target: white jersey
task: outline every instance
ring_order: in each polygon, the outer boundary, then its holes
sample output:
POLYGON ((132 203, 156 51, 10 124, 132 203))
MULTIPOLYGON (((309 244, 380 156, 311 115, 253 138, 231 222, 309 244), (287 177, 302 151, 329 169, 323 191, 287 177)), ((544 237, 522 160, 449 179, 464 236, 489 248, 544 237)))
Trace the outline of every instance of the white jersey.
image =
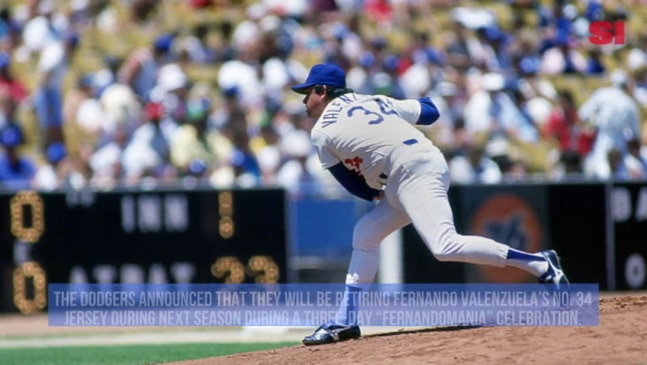
POLYGON ((397 149, 415 144, 433 146, 432 142, 425 137, 423 133, 413 126, 419 119, 421 111, 420 102, 412 99, 400 100, 380 95, 365 95, 349 93, 336 98, 327 105, 311 132, 312 142, 318 152, 319 158, 324 168, 329 168, 341 162, 350 170, 362 175, 369 186, 381 190, 390 171, 385 171, 387 157, 397 149))

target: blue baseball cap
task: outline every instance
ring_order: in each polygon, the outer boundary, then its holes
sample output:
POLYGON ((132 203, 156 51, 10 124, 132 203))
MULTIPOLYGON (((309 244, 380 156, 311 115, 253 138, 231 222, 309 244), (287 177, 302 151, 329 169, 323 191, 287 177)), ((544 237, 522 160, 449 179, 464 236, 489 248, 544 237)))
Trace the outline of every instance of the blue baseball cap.
POLYGON ((153 43, 154 48, 159 51, 162 52, 166 52, 170 51, 174 38, 171 34, 164 33, 156 37, 153 43))
POLYGON ((64 144, 60 142, 53 142, 46 150, 46 159, 51 163, 55 164, 59 162, 64 159, 67 155, 67 150, 64 144))
POLYGON ((24 138, 21 128, 14 124, 7 124, 0 132, 0 145, 11 148, 12 147, 16 147, 22 144, 24 140, 24 138))
POLYGON ((311 68, 307 78, 305 82, 291 87, 292 90, 303 95, 307 93, 307 89, 315 85, 322 85, 333 86, 342 88, 346 88, 346 79, 345 72, 339 67, 333 64, 317 64, 311 68))

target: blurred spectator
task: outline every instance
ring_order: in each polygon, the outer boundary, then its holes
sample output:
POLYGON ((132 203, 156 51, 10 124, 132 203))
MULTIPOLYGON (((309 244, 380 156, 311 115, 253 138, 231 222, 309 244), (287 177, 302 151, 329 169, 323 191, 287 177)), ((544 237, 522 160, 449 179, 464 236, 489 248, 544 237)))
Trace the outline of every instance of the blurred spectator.
POLYGON ((231 36, 231 43, 235 50, 240 50, 255 46, 260 40, 260 35, 262 34, 260 22, 268 13, 266 6, 262 2, 258 2, 246 8, 245 13, 246 17, 240 22, 234 25, 231 36))
POLYGON ((320 184, 316 176, 312 174, 307 163, 309 158, 313 157, 313 148, 311 143, 309 134, 303 130, 296 130, 288 133, 282 139, 280 143, 280 150, 286 161, 278 168, 277 177, 277 183, 285 188, 295 196, 306 195, 320 190, 320 184))
POLYGON ((30 18, 24 26, 22 33, 23 44, 29 54, 34 53, 39 53, 43 51, 50 45, 63 39, 65 34, 69 31, 65 20, 57 17, 56 10, 56 5, 53 0, 40 0, 35 2, 36 6, 35 12, 35 16, 30 18))
POLYGON ((374 22, 378 24, 382 24, 387 25, 392 21, 393 15, 393 10, 391 6, 392 1, 380 0, 366 0, 362 10, 366 16, 374 22))
POLYGON ((382 36, 368 36, 364 39, 360 36, 352 23, 356 21, 356 16, 350 19, 350 24, 338 21, 334 21, 322 24, 320 26, 313 35, 312 46, 319 48, 320 56, 324 63, 333 63, 338 65, 345 70, 350 69, 353 60, 358 59, 363 51, 371 52, 374 57, 376 66, 381 64, 385 49, 386 41, 382 36))
POLYGON ((192 167, 194 168, 198 166, 196 161, 200 161, 204 167, 202 173, 207 174, 219 166, 222 160, 230 155, 232 147, 230 142, 220 133, 214 128, 209 127, 208 122, 211 110, 211 105, 208 100, 200 99, 193 99, 188 103, 187 122, 179 127, 172 135, 170 141, 171 162, 177 167, 180 174, 189 174, 192 167))
POLYGON ((497 25, 481 26, 476 30, 478 50, 475 54, 476 58, 480 60, 481 63, 487 71, 496 72, 501 72, 511 64, 511 56, 507 47, 507 42, 505 34, 499 29, 497 25))
POLYGON ((629 175, 631 179, 643 180, 647 180, 647 157, 641 154, 641 143, 639 138, 635 137, 627 141, 627 153, 624 158, 624 164, 626 167, 629 175))
POLYGON ((8 92, 11 99, 17 104, 23 102, 27 97, 29 93, 23 81, 15 76, 11 70, 11 55, 5 52, 0 52, 0 89, 6 89, 8 92))
POLYGON ((215 5, 213 0, 189 0, 188 2, 192 9, 197 10, 199 10, 211 7, 215 5))
POLYGON ((549 175, 552 179, 559 181, 559 180, 574 179, 581 179, 584 177, 583 172, 582 157, 576 150, 565 150, 558 154, 556 163, 551 168, 549 175))
POLYGON ((454 142, 443 147, 443 151, 446 155, 448 160, 452 158, 457 155, 465 155, 467 152, 475 142, 475 135, 466 130, 465 125, 464 119, 461 117, 456 119, 453 127, 451 140, 454 142))
POLYGON ((130 141, 130 134, 127 126, 124 123, 115 125, 115 128, 108 133, 109 138, 109 142, 97 149, 92 155, 89 160, 89 164, 92 170, 92 181, 95 186, 102 188, 109 188, 125 182, 125 156, 124 152, 130 141))
POLYGON ((474 39, 469 34, 467 28, 457 21, 452 22, 452 32, 447 33, 445 43, 447 45, 444 51, 447 57, 448 65, 461 73, 466 71, 471 67, 479 62, 484 62, 484 60, 473 59, 470 44, 474 44, 474 39))
POLYGON ((535 34, 523 32, 524 33, 519 34, 511 52, 511 67, 517 75, 519 77, 529 77, 537 75, 541 68, 542 59, 539 50, 538 42, 535 34))
POLYGON ((515 91, 518 95, 519 99, 518 104, 523 113, 531 120, 535 127, 540 133, 545 128, 550 114, 554 106, 553 100, 556 99, 551 95, 555 92, 550 83, 545 80, 530 77, 528 78, 518 79, 516 84, 515 91), (550 91, 541 90, 547 83, 550 91), (551 94, 550 96, 544 94, 551 94))
POLYGON ((544 52, 541 61, 540 73, 545 75, 583 74, 587 69, 587 59, 577 50, 571 47, 568 39, 558 39, 558 42, 544 52))
POLYGON ((40 190, 50 191, 64 187, 67 179, 66 172, 67 174, 65 160, 67 156, 67 151, 64 144, 60 142, 55 142, 47 147, 45 155, 45 162, 38 167, 33 180, 32 185, 33 188, 40 190))
POLYGON ((106 117, 104 129, 109 134, 115 126, 124 124, 129 128, 134 129, 140 121, 142 113, 142 106, 131 88, 124 84, 117 82, 107 87, 101 94, 99 98, 102 107, 106 117))
POLYGON ((63 123, 63 84, 66 73, 70 65, 71 59, 77 47, 79 39, 77 34, 73 33, 66 36, 64 40, 51 43, 44 48, 40 55, 38 66, 38 79, 34 97, 34 105, 42 136, 41 142, 43 146, 47 146, 54 142, 58 142, 63 141, 62 125, 63 123))
MULTIPOLYGON (((434 64, 429 62, 428 55, 419 53, 417 57, 412 60, 412 64, 398 76, 399 81, 397 93, 407 98, 418 98, 423 96, 431 90, 436 82, 441 81, 439 75, 439 68, 434 64)), ((369 86, 368 92, 372 91, 374 82, 371 79, 374 74, 381 70, 371 72, 367 81, 369 86)))
POLYGON ((185 37, 181 41, 181 47, 182 51, 186 52, 189 61, 198 64, 207 64, 215 61, 216 57, 215 51, 208 42, 209 28, 207 24, 203 23, 197 25, 192 28, 191 34, 185 37))
POLYGON ((257 159, 250 146, 250 137, 246 129, 246 123, 239 119, 232 124, 227 130, 229 136, 234 146, 229 158, 229 162, 233 172, 233 184, 242 187, 251 187, 256 186, 260 183, 261 175, 261 170, 257 159))
POLYGON ((119 80, 127 85, 131 87, 140 100, 146 102, 150 100, 150 93, 155 86, 157 81, 157 74, 159 70, 163 65, 171 60, 171 48, 174 40, 174 36, 170 34, 160 34, 154 41, 152 45, 140 48, 132 52, 127 58, 119 71, 119 80))
POLYGON ((485 133, 490 140, 498 137, 513 138, 525 142, 536 142, 538 138, 538 132, 530 119, 522 114, 512 98, 505 91, 505 80, 502 75, 495 73, 489 73, 481 76, 481 89, 474 94, 466 104, 464 113, 467 130, 474 134, 485 133))
POLYGON ((375 57, 369 52, 363 52, 353 63, 350 67, 347 73, 347 86, 357 92, 365 95, 369 89, 369 85, 370 81, 369 74, 371 74, 375 64, 375 57))
POLYGON ((212 46, 215 52, 215 62, 220 63, 229 60, 233 59, 235 56, 235 48, 232 41, 231 41, 234 30, 233 22, 227 19, 223 19, 217 26, 218 32, 219 37, 215 40, 212 46))
POLYGON ((307 68, 298 60, 290 56, 291 40, 286 40, 281 38, 289 38, 287 35, 281 34, 281 23, 272 24, 272 28, 266 29, 261 41, 261 46, 259 50, 260 70, 260 80, 263 89, 265 104, 266 108, 275 108, 281 104, 285 98, 284 91, 286 87, 294 83, 302 77, 307 74, 307 68))
POLYGON ((462 111, 464 104, 459 95, 460 91, 455 84, 447 81, 444 81, 437 84, 427 95, 436 105, 440 113, 439 119, 426 131, 428 135, 433 136, 431 139, 442 149, 450 148, 455 145, 454 136, 454 132, 457 119, 462 118, 462 111))
POLYGON ((633 72, 633 90, 632 95, 642 108, 647 107, 647 63, 646 65, 636 68, 633 72))
POLYGON ((69 16, 71 25, 76 29, 78 27, 83 27, 93 23, 96 19, 110 4, 110 0, 94 0, 90 1, 86 0, 74 0, 70 2, 70 14, 69 16))
POLYGON ((143 124, 136 128, 130 141, 123 153, 123 164, 125 176, 129 183, 134 183, 145 177, 157 178, 162 179, 169 177, 172 173, 170 161, 170 139, 176 127, 172 122, 162 122, 164 112, 162 104, 150 102, 146 105, 144 115, 145 120, 143 124))
POLYGON ((190 84, 189 79, 184 70, 176 63, 168 63, 158 70, 156 85, 151 92, 150 97, 150 102, 162 104, 164 113, 162 118, 169 119, 171 123, 180 125, 186 123, 187 113, 187 105, 188 101, 190 84))
MULTIPOLYGON (((572 10, 573 8, 569 6, 569 1, 559 0, 554 0, 549 2, 549 7, 539 3, 537 7, 539 20, 539 33, 541 37, 542 43, 539 50, 542 54, 551 48, 567 47, 569 39, 573 31, 572 19, 575 14, 570 13, 566 10, 572 10)), ((553 49, 562 52, 563 50, 553 49)), ((563 65, 559 68, 563 70, 563 65)))
POLYGON ((502 179, 502 173, 496 162, 495 162, 485 154, 485 148, 478 145, 472 145, 465 155, 455 155, 449 162, 450 177, 452 182, 465 184, 474 183, 480 183, 491 184, 500 182, 502 179))
POLYGON ((496 163, 501 173, 501 181, 509 182, 522 179, 528 176, 528 168, 526 163, 516 148, 511 146, 511 143, 507 140, 502 138, 498 138, 488 142, 485 146, 484 152, 486 157, 496 163))
POLYGON ((104 90, 110 86, 118 82, 118 77, 119 69, 121 68, 123 60, 114 56, 106 55, 102 57, 103 67, 95 72, 93 76, 93 86, 95 90, 94 97, 100 97, 104 90))
POLYGON ((160 0, 132 0, 128 2, 130 9, 130 16, 132 21, 137 24, 142 24, 149 20, 152 15, 157 9, 161 2, 160 0))
POLYGON ((13 124, 18 124, 16 116, 17 106, 16 102, 12 99, 10 95, 6 89, 4 90, 0 89, 0 129, 8 125, 13 124))
POLYGON ((614 148, 612 148, 607 154, 608 165, 611 173, 609 177, 614 180, 620 181, 624 181, 631 180, 631 176, 627 167, 624 160, 622 152, 614 148))
POLYGON ((235 120, 243 118, 245 116, 245 112, 239 101, 239 96, 240 92, 236 86, 220 90, 223 98, 223 103, 215 108, 210 120, 210 124, 215 128, 226 134, 226 129, 235 122, 235 120))
POLYGON ((93 97, 94 89, 93 76, 90 74, 82 74, 77 78, 75 86, 65 94, 63 102, 63 116, 66 126, 66 136, 71 137, 66 139, 68 143, 72 145, 74 153, 76 153, 77 146, 75 146, 78 140, 83 139, 93 145, 98 142, 104 131, 106 123, 104 113, 99 101, 93 97))
POLYGON ((561 153, 568 151, 575 151, 582 157, 586 156, 589 152, 595 136, 594 131, 588 126, 580 122, 577 109, 573 95, 569 90, 561 90, 558 94, 558 102, 552 110, 545 127, 544 131, 544 137, 549 141, 555 141, 561 153))
POLYGON ((412 61, 420 59, 426 59, 427 61, 442 67, 446 64, 446 56, 439 47, 436 47, 433 43, 432 33, 425 31, 421 31, 412 33, 411 48, 409 51, 410 57, 412 61))
POLYGON ((277 179, 276 175, 282 159, 278 144, 280 136, 273 124, 269 123, 261 125, 259 132, 260 143, 257 140, 257 144, 262 144, 257 149, 256 155, 261 173, 261 181, 263 185, 273 186, 277 184, 277 179))
POLYGON ((0 49, 9 52, 14 51, 19 45, 22 40, 23 34, 20 25, 14 18, 12 9, 6 4, 0 7, 0 49))
POLYGON ((498 165, 501 171, 502 175, 502 182, 506 182, 517 181, 527 178, 529 173, 527 164, 519 156, 515 155, 503 154, 504 155, 493 156, 491 157, 494 162, 498 165))
POLYGON ((640 117, 638 106, 634 99, 629 94, 630 80, 626 72, 617 69, 611 75, 611 86, 603 87, 594 91, 578 110, 578 116, 596 130, 596 137, 591 150, 585 161, 585 174, 605 179, 612 174, 608 163, 610 159, 609 152, 614 149, 623 156, 627 151, 626 140, 640 135, 639 129, 640 117))
POLYGON ((233 185, 244 188, 249 188, 257 186, 260 182, 261 175, 260 168, 256 159, 249 151, 238 149, 236 149, 231 153, 230 164, 233 170, 233 185))
POLYGON ((22 129, 16 123, 11 123, 4 126, 0 131, 0 144, 3 148, 3 152, 0 156, 0 186, 12 189, 28 189, 35 174, 36 170, 36 165, 30 158, 23 156, 18 149, 24 144, 24 137, 22 129))
POLYGON ((597 47, 592 47, 586 50, 588 56, 586 69, 583 71, 587 75, 598 76, 602 75, 606 73, 606 66, 604 61, 602 52, 601 48, 597 47))
POLYGON ((647 32, 643 31, 637 35, 637 38, 634 44, 630 45, 630 49, 627 55, 627 65, 630 70, 635 70, 647 66, 647 32))
POLYGON ((258 61, 258 44, 251 44, 246 46, 247 48, 236 50, 236 59, 230 60, 223 63, 218 72, 218 85, 221 90, 236 90, 236 98, 240 106, 248 110, 258 110, 262 107, 264 99, 264 90, 261 82, 260 71, 261 66, 258 61))

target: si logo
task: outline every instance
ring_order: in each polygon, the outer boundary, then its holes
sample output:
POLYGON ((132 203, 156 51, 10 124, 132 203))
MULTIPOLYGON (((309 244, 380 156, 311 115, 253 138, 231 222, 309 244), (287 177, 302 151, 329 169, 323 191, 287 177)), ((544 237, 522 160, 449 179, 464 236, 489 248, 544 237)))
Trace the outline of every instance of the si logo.
POLYGON ((604 21, 595 21, 590 23, 589 30, 590 35, 589 38, 590 43, 597 45, 605 45, 613 43, 617 45, 625 44, 625 22, 621 21, 612 22, 604 21))
MULTIPOLYGON (((480 205, 470 221, 470 233, 490 238, 520 250, 531 252, 540 251, 542 246, 541 227, 540 222, 534 209, 523 199, 513 194, 507 193, 502 193, 491 196, 480 205)), ((478 272, 486 282, 501 283, 518 283, 531 282, 535 280, 533 276, 519 269, 511 267, 501 268, 477 264, 478 272)))

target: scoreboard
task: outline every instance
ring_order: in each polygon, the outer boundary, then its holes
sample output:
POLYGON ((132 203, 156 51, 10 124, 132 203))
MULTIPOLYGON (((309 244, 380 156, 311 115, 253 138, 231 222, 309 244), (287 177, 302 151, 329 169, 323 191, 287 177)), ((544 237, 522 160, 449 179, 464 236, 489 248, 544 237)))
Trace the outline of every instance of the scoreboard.
POLYGON ((286 240, 286 195, 284 189, 224 190, 131 190, 97 191, 90 189, 66 192, 17 191, 0 193, 0 312, 17 311, 27 314, 45 310, 47 306, 47 283, 284 283, 288 282, 286 240))

